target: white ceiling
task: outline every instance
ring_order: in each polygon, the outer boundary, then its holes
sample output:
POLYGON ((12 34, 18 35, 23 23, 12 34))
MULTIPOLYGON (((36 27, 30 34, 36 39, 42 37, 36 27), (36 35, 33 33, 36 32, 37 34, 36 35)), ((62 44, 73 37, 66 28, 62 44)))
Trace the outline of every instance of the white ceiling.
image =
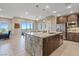
POLYGON ((14 17, 15 16, 28 18, 35 19, 36 17, 43 18, 47 16, 53 15, 57 16, 58 14, 63 15, 69 14, 71 10, 72 11, 75 13, 75 12, 79 12, 79 3, 74 3, 70 4, 71 6, 71 8, 67 9, 67 7, 65 3, 0 3, 0 9, 1 7, 2 11, 0 11, 0 16, 14 17), (57 11, 57 13, 52 13, 53 11, 57 11), (46 8, 46 6, 49 6, 49 8, 46 8), (36 7, 37 4, 39 7, 36 7))

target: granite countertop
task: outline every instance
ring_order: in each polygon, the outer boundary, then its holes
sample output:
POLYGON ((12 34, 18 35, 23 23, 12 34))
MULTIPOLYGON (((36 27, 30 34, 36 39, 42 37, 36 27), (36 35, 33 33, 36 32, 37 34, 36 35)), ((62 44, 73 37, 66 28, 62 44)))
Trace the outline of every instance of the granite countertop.
POLYGON ((79 28, 77 26, 76 28, 72 28, 68 29, 68 32, 77 33, 79 33, 79 28))
POLYGON ((26 34, 32 35, 42 38, 44 38, 56 35, 61 33, 63 32, 52 32, 51 34, 47 33, 39 32, 26 32, 26 34), (52 35, 52 33, 53 33, 53 34, 52 35))
POLYGON ((75 33, 79 33, 79 31, 69 31, 67 32, 75 33))

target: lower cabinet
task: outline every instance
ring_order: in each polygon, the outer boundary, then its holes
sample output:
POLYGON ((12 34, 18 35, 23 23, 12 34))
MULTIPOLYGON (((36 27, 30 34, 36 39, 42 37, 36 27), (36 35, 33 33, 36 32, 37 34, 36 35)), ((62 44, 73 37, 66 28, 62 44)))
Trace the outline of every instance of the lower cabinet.
POLYGON ((54 50, 60 46, 63 42, 62 36, 60 35, 61 34, 57 35, 50 37, 44 39, 43 42, 43 55, 46 56, 51 54, 54 50))
POLYGON ((77 33, 69 32, 67 35, 67 40, 69 40, 79 42, 79 33, 77 33))

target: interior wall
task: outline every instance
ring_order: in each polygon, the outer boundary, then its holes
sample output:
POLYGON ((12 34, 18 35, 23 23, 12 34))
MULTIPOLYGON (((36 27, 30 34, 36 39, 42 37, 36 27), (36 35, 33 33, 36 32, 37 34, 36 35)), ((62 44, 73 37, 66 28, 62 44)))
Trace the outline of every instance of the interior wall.
POLYGON ((12 37, 16 38, 15 37, 15 36, 20 37, 22 31, 26 31, 25 30, 21 30, 21 27, 19 28, 15 29, 14 27, 15 23, 17 23, 21 26, 22 21, 23 22, 28 22, 33 23, 33 20, 24 18, 15 17, 11 19, 3 17, 0 17, 0 22, 8 23, 9 25, 9 30, 11 30, 12 37))
POLYGON ((12 29, 14 38, 16 35, 19 39, 21 37, 21 33, 26 31, 27 30, 22 30, 21 27, 21 23, 24 22, 31 22, 32 24, 32 20, 30 20, 22 18, 16 18, 16 17, 12 19, 12 29), (20 28, 15 29, 14 27, 15 23, 18 23, 20 26, 20 28))

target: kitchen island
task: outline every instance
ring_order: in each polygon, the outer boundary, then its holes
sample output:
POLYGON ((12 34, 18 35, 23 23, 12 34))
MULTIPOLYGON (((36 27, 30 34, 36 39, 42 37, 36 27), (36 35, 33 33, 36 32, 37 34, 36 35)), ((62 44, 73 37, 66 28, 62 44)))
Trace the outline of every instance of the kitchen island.
POLYGON ((63 33, 59 32, 46 33, 40 32, 28 32, 30 33, 25 33, 25 43, 26 51, 32 56, 48 56, 49 55, 56 49, 61 45, 62 45, 63 41, 62 35, 61 34, 63 33))

